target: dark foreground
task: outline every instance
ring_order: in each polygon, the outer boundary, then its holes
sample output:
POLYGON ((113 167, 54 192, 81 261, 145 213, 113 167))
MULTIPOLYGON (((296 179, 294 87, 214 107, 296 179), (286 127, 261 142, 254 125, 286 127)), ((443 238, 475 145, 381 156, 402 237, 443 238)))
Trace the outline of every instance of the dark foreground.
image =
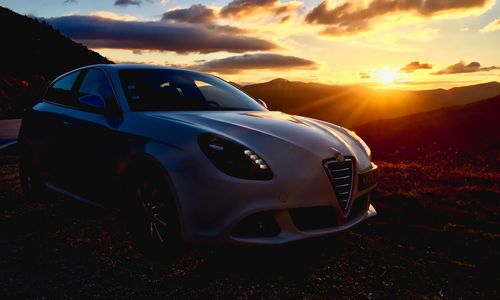
POLYGON ((28 202, 22 197, 17 176, 17 158, 14 151, 0 153, 0 299, 19 298, 223 298, 362 298, 496 299, 500 299, 500 173, 466 167, 444 170, 435 165, 396 164, 380 162, 381 174, 379 192, 374 204, 380 213, 377 217, 350 231, 330 237, 272 248, 254 248, 248 249, 208 246, 190 247, 178 257, 164 259, 144 257, 131 240, 120 218, 110 213, 83 206, 55 196, 36 202, 28 202))

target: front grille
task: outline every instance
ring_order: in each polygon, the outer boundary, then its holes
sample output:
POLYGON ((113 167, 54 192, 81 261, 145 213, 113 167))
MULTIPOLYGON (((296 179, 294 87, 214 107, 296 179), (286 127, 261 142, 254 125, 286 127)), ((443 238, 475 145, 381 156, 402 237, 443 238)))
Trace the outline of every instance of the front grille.
POLYGON ((353 179, 354 167, 354 163, 352 158, 346 157, 344 162, 338 162, 334 160, 330 161, 327 161, 324 165, 328 174, 337 199, 342 209, 345 211, 347 210, 352 194, 353 179))

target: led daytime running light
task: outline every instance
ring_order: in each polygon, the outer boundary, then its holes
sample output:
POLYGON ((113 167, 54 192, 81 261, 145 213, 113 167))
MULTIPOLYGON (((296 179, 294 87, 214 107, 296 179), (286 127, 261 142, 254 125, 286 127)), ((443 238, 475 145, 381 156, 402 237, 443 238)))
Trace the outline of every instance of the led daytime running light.
POLYGON ((257 154, 252 151, 248 149, 247 149, 243 151, 245 152, 244 153, 248 158, 253 163, 262 170, 268 169, 268 166, 263 159, 258 156, 257 154))

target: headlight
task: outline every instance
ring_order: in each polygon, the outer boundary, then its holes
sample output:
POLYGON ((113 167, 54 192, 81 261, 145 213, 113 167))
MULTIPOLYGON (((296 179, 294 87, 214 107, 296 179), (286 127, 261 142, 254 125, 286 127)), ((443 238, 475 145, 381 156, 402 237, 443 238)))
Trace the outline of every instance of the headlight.
POLYGON ((370 159, 371 161, 371 157, 372 155, 371 150, 365 142, 353 131, 351 131, 347 129, 345 129, 351 137, 359 143, 362 147, 370 159))
POLYGON ((213 134, 206 133, 199 136, 198 141, 200 147, 209 160, 221 171, 230 176, 246 179, 261 180, 270 180, 273 176, 268 164, 256 153, 254 151, 227 139, 213 134))

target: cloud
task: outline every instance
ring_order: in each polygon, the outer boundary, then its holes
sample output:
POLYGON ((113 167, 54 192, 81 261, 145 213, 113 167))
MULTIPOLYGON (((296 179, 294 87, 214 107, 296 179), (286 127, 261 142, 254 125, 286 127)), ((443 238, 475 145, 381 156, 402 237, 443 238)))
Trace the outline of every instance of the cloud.
POLYGON ((105 19, 109 19, 121 21, 135 21, 139 19, 135 16, 123 14, 118 14, 114 12, 106 11, 94 11, 89 14, 89 16, 105 18, 105 19))
POLYGON ((495 66, 486 67, 482 67, 479 62, 472 62, 468 64, 467 64, 463 61, 460 62, 452 65, 451 65, 439 71, 430 74, 435 75, 455 74, 460 73, 467 73, 496 70, 500 68, 495 66))
POLYGON ((233 0, 225 6, 220 10, 220 15, 223 17, 227 17, 240 18, 254 15, 265 14, 271 14, 275 16, 285 15, 291 13, 297 9, 302 3, 295 1, 284 3, 278 0, 233 0))
POLYGON ((405 73, 410 73, 417 70, 422 69, 432 69, 432 65, 428 63, 421 63, 418 61, 414 61, 401 68, 400 71, 407 72, 405 73))
POLYGON ((354 35, 362 32, 371 30, 376 19, 404 14, 410 14, 422 18, 428 18, 440 15, 448 14, 454 12, 468 12, 480 9, 485 9, 490 7, 496 0, 458 0, 454 1, 450 0, 380 0, 358 1, 341 1, 333 7, 329 7, 330 2, 325 0, 310 11, 305 18, 305 23, 327 25, 327 27, 320 33, 328 35, 354 35))
POLYGON ((361 79, 370 79, 371 77, 372 76, 368 73, 364 72, 360 72, 359 75, 361 79))
POLYGON ((288 69, 292 68, 309 69, 313 69, 317 68, 317 64, 313 61, 293 56, 288 56, 269 53, 259 53, 257 54, 247 54, 206 61, 196 65, 190 66, 190 68, 206 72, 214 72, 226 74, 232 74, 239 73, 246 70, 253 69, 288 69))
POLYGON ((500 30, 500 19, 496 19, 488 24, 479 31, 484 32, 489 32, 493 31, 500 30))
POLYGON ((226 51, 236 53, 240 53, 248 51, 260 51, 278 48, 276 44, 266 40, 241 34, 237 35, 214 28, 192 24, 183 24, 155 21, 148 22, 144 21, 123 21, 94 16, 74 15, 46 19, 44 20, 65 35, 92 48, 108 48, 138 50, 174 51, 178 53, 187 53, 191 52, 208 53, 220 51, 226 51))
POLYGON ((208 29, 226 33, 244 33, 247 31, 233 26, 227 25, 219 25, 215 24, 216 18, 217 20, 217 15, 213 9, 201 4, 195 4, 188 8, 175 9, 165 12, 162 16, 162 21, 174 23, 204 24, 208 29))
POLYGON ((280 21, 278 22, 280 23, 284 23, 288 21, 290 19, 291 15, 287 15, 283 17, 282 17, 280 21))
POLYGON ((75 0, 64 0, 63 4, 75 4, 78 2, 75 0))
POLYGON ((202 4, 196 4, 187 8, 179 9, 175 9, 165 12, 162 17, 162 20, 167 21, 174 21, 188 23, 209 23, 213 22, 216 17, 216 15, 213 9, 209 8, 202 4))
POLYGON ((116 0, 114 4, 116 6, 126 7, 130 5, 134 5, 138 6, 142 4, 142 1, 140 0, 116 0))

